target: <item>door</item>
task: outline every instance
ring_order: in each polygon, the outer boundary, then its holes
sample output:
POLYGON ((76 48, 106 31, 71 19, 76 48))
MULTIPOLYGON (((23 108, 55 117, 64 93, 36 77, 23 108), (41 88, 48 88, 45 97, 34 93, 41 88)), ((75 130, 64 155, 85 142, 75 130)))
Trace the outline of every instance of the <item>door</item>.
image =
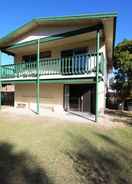
POLYGON ((62 51, 61 54, 62 59, 63 57, 61 64, 61 71, 63 75, 67 75, 72 74, 72 62, 73 50, 65 50, 67 51, 62 51))
POLYGON ((82 108, 81 111, 84 112, 90 112, 91 110, 91 91, 89 90, 85 90, 87 91, 84 91, 81 97, 82 108))
POLYGON ((80 84, 76 85, 72 84, 74 85, 69 85, 69 108, 71 111, 88 112, 95 114, 95 85, 89 84, 80 84))
POLYGON ((87 51, 88 53, 88 49, 87 47, 84 47, 80 48, 76 48, 62 51, 61 54, 62 59, 62 63, 61 68, 62 68, 62 72, 64 75, 75 74, 81 74, 85 72, 86 62, 86 56, 85 58, 87 51), (85 55, 84 56, 84 57, 81 56, 85 55))

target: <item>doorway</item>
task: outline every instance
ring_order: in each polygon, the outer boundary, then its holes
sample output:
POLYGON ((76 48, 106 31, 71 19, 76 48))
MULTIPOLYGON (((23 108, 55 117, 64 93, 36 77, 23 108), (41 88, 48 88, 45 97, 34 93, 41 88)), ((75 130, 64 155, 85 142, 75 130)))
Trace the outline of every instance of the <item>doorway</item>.
POLYGON ((96 100, 95 95, 96 90, 94 89, 96 89, 94 84, 76 84, 78 85, 71 84, 73 85, 68 85, 69 87, 69 95, 66 96, 70 96, 69 97, 66 102, 68 107, 70 108, 67 108, 71 111, 82 112, 95 114, 95 104, 96 100))
POLYGON ((61 53, 61 57, 63 58, 62 70, 62 74, 66 75, 77 74, 75 73, 81 74, 85 73, 86 59, 86 57, 82 57, 82 56, 86 56, 86 55, 88 52, 88 48, 86 47, 82 47, 80 48, 76 48, 62 51, 61 53))

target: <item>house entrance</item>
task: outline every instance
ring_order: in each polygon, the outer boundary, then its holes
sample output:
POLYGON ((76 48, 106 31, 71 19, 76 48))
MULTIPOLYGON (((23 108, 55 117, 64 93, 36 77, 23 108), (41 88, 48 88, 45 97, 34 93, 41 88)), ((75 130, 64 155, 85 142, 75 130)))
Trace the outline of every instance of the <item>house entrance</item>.
POLYGON ((68 85, 67 87, 67 91, 66 89, 67 93, 66 96, 67 101, 65 102, 67 107, 70 111, 74 111, 83 112, 95 114, 95 103, 96 97, 95 92, 96 94, 95 85, 93 84, 80 84, 74 85, 75 84, 71 85, 68 85))

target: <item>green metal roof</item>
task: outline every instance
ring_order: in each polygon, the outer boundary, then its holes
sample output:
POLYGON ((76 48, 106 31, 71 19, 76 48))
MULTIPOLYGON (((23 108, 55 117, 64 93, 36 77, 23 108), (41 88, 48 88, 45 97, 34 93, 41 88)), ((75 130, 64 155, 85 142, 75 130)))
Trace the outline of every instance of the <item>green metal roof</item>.
POLYGON ((108 18, 117 16, 117 12, 112 12, 108 13, 108 12, 106 13, 99 13, 85 14, 70 16, 64 16, 50 17, 43 17, 35 19, 31 20, 33 21, 41 21, 39 22, 44 21, 60 21, 69 20, 67 21, 72 20, 88 19, 103 18, 108 18))
POLYGON ((4 37, 0 39, 0 48, 8 46, 9 42, 10 42, 14 39, 29 31, 31 29, 39 24, 54 23, 65 21, 75 21, 91 19, 100 19, 113 18, 111 17, 115 18, 117 15, 117 13, 115 12, 111 12, 109 13, 101 13, 87 14, 71 16, 65 16, 51 17, 37 18, 33 19, 29 22, 18 28, 14 31, 10 33, 4 37))

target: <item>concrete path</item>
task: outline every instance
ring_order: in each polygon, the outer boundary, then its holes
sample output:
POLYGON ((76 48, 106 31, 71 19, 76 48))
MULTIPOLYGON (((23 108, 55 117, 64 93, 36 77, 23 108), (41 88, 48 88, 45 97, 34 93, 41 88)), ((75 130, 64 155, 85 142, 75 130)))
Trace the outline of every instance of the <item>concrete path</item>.
POLYGON ((40 115, 38 115, 33 112, 29 110, 22 109, 10 107, 2 107, 1 111, 0 112, 0 121, 4 120, 5 121, 9 120, 12 122, 21 122, 26 121, 37 122, 42 123, 47 122, 51 124, 58 123, 86 123, 89 125, 95 125, 101 127, 99 126, 106 128, 120 127, 131 126, 132 124, 132 116, 128 114, 128 115, 121 113, 121 116, 120 113, 116 111, 116 113, 112 111, 107 111, 106 114, 99 118, 99 122, 97 124, 93 119, 89 121, 88 116, 83 117, 82 118, 80 114, 72 113, 73 112, 65 113, 43 112, 40 113, 40 115))

